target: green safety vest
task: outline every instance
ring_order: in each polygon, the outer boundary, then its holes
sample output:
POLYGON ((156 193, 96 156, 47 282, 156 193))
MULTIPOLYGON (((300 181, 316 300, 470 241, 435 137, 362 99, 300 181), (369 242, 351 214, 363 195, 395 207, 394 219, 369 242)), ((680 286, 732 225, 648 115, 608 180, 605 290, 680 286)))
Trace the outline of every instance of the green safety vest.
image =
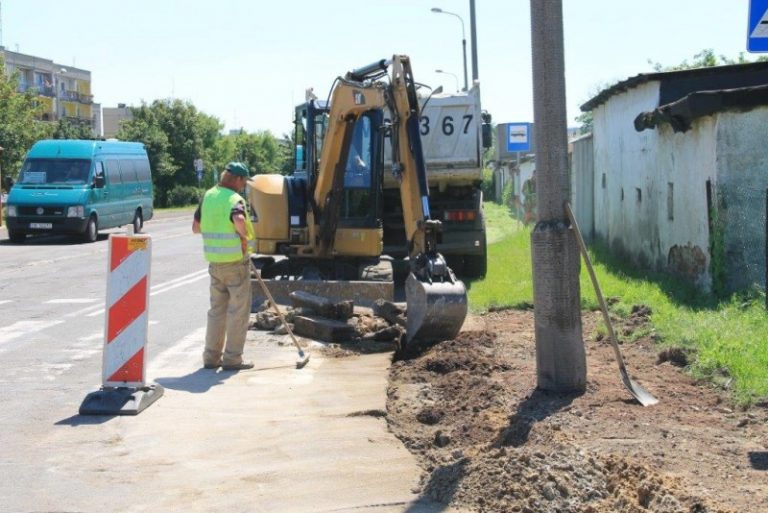
MULTIPOLYGON (((213 263, 229 263, 242 261, 245 256, 242 252, 239 233, 235 230, 234 224, 230 219, 231 210, 240 202, 245 203, 244 199, 237 193, 228 188, 217 185, 207 191, 203 199, 201 210, 201 219, 200 223, 204 246, 204 255, 207 261, 213 263)), ((255 238, 254 231, 246 210, 245 216, 248 246, 252 249, 255 238)))

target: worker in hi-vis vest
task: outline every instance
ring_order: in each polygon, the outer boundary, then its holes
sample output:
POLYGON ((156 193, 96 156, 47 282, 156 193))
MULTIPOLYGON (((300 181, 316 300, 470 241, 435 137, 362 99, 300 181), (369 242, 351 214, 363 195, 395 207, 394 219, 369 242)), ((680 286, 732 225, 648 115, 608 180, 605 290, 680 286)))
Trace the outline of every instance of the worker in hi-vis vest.
POLYGON ((245 164, 238 162, 229 162, 221 174, 219 183, 207 191, 194 215, 192 232, 202 234, 205 259, 209 262, 210 287, 210 307, 208 314, 203 364, 206 369, 240 370, 253 368, 254 364, 243 359, 243 353, 251 309, 251 291, 249 254, 255 239, 254 232, 248 213, 246 200, 237 192, 243 190, 249 177, 249 170, 245 164))

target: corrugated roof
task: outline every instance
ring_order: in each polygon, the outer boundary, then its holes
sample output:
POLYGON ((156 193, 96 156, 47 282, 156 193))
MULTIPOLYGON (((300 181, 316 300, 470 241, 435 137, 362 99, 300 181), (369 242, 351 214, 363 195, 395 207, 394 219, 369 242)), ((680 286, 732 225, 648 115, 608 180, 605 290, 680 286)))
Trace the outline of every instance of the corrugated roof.
POLYGON ((647 73, 634 76, 605 89, 580 107, 582 111, 590 111, 604 103, 613 96, 651 81, 659 81, 670 85, 662 93, 661 104, 671 103, 695 91, 708 90, 720 90, 768 84, 768 62, 750 63, 698 68, 676 71, 647 73))

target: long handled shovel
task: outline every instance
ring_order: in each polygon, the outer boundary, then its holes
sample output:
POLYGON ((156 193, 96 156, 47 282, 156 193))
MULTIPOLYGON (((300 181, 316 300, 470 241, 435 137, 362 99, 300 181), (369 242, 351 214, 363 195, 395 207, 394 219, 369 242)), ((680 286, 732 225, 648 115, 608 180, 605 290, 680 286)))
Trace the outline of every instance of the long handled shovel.
POLYGON ((638 383, 632 380, 629 376, 611 323, 606 305, 581 233, 569 203, 566 203, 565 206, 568 217, 576 235, 580 249, 589 273, 603 315, 604 321, 608 329, 612 347, 613 347, 621 376, 622 382, 627 389, 638 401, 642 406, 650 406, 658 403, 658 399, 651 394, 638 383))
POLYGON ((310 357, 309 350, 305 353, 295 336, 290 326, 286 321, 278 306, 274 300, 270 292, 263 281, 258 270, 255 273, 258 282, 269 302, 285 327, 298 351, 298 357, 296 361, 296 368, 299 369, 303 368, 308 362, 310 357))

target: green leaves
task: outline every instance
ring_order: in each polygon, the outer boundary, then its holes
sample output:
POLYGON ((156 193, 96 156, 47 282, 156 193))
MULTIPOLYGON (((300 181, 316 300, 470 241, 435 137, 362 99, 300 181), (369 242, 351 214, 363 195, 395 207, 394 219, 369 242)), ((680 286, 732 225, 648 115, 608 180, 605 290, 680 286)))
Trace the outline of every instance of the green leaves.
POLYGON ((198 187, 197 175, 193 165, 195 159, 202 158, 204 163, 204 176, 200 185, 210 187, 217 180, 219 172, 227 162, 234 160, 245 162, 253 173, 276 173, 286 168, 285 161, 291 154, 290 147, 286 153, 280 141, 267 130, 251 134, 243 132, 225 136, 220 133, 224 125, 216 118, 198 111, 193 103, 166 99, 132 108, 133 119, 123 122, 117 136, 121 140, 139 141, 145 144, 154 174, 153 178, 157 206, 168 206, 171 201, 179 202, 177 193, 171 199, 169 193, 177 187, 198 187))
POLYGON ((17 92, 18 86, 18 74, 14 73, 9 78, 5 72, 5 62, 0 55, 0 144, 4 149, 0 162, 3 176, 16 177, 21 166, 25 154, 35 141, 46 136, 48 129, 45 123, 38 120, 42 107, 37 105, 37 96, 30 92, 24 93, 17 92))

